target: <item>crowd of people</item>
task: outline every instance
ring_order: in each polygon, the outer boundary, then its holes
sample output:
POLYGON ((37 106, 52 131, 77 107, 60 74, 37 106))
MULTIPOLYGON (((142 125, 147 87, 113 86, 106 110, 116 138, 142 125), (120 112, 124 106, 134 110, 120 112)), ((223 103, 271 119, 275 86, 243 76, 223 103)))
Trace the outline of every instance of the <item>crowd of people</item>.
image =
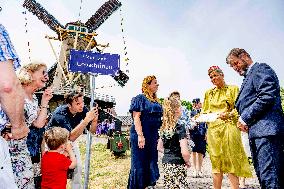
MULTIPOLYGON (((158 152, 163 153, 162 163, 164 188, 190 188, 187 179, 187 168, 194 166, 194 177, 203 177, 202 170, 202 162, 207 150, 210 157, 212 168, 213 185, 214 189, 221 189, 223 174, 228 174, 231 189, 245 188, 245 178, 253 177, 247 157, 251 157, 261 188, 268 188, 279 189, 284 188, 284 116, 281 104, 279 81, 274 71, 268 64, 253 62, 250 56, 244 49, 234 48, 229 53, 226 59, 228 65, 245 78, 240 89, 236 86, 227 84, 224 78, 225 74, 219 66, 213 66, 208 69, 208 75, 214 87, 205 92, 203 105, 198 97, 192 100, 193 108, 191 112, 181 105, 180 92, 174 91, 161 103, 157 95, 159 85, 156 76, 146 76, 142 83, 142 92, 131 100, 130 111, 133 121, 130 131, 131 157, 131 167, 129 172, 128 189, 137 189, 154 188, 160 176, 160 171, 158 165, 158 152), (200 122, 197 118, 201 115, 208 115, 214 113, 218 116, 215 120, 200 122)), ((66 188, 67 178, 67 172, 73 170, 71 188, 76 189, 81 188, 82 178, 82 165, 80 151, 76 140, 87 130, 94 134, 107 134, 108 129, 114 129, 114 123, 110 123, 106 120, 98 124, 98 106, 88 109, 84 103, 84 94, 76 89, 65 94, 65 103, 56 108, 48 121, 48 103, 54 94, 49 86, 44 91, 39 102, 35 94, 37 90, 44 88, 49 78, 46 64, 39 62, 33 62, 21 67, 19 59, 5 28, 0 24, 0 146, 0 188, 18 189, 49 188, 66 188), (19 74, 14 73, 16 68, 20 68, 19 74)))
POLYGON ((107 135, 115 129, 115 123, 113 119, 109 120, 110 119, 105 119, 104 121, 98 124, 96 134, 99 135, 107 135))
POLYGON ((194 177, 202 177, 202 163, 207 147, 212 166, 213 189, 221 189, 222 185, 223 175, 227 174, 232 189, 246 188, 245 179, 253 176, 249 163, 251 157, 260 186, 264 189, 268 188, 279 189, 284 188, 284 116, 281 104, 280 89, 279 82, 276 74, 270 66, 264 63, 253 62, 250 56, 244 49, 234 48, 229 53, 226 59, 227 64, 242 76, 244 76, 244 80, 240 89, 236 86, 227 84, 224 79, 225 74, 219 66, 211 66, 208 70, 208 75, 214 87, 205 92, 203 106, 199 98, 193 99, 193 110, 189 113, 181 104, 179 92, 174 91, 161 103, 157 97, 158 85, 156 76, 146 76, 142 83, 142 93, 132 99, 130 109, 133 121, 130 131, 131 151, 131 165, 128 183, 128 189, 137 189, 153 188, 160 176, 158 166, 158 151, 163 153, 162 164, 164 175, 163 180, 164 188, 188 188, 186 167, 192 166, 190 160, 191 155, 194 171, 194 177), (209 119, 204 122, 198 121, 198 115, 217 115, 216 119, 209 119))
POLYGON ((76 139, 87 129, 93 134, 96 132, 98 119, 98 107, 93 107, 90 111, 84 104, 84 94, 77 90, 72 90, 65 94, 65 104, 56 108, 49 120, 48 117, 49 100, 53 97, 52 90, 49 86, 44 90, 39 103, 35 92, 45 86, 49 78, 46 64, 39 62, 32 62, 21 67, 19 59, 7 32, 3 25, 0 24, 0 72, 1 76, 0 81, 0 129, 1 133, 0 140, 0 176, 1 188, 9 189, 66 188, 68 170, 74 169, 71 179, 73 189, 77 189, 81 188, 82 165, 79 148, 76 139), (20 68, 18 75, 14 70, 20 68))

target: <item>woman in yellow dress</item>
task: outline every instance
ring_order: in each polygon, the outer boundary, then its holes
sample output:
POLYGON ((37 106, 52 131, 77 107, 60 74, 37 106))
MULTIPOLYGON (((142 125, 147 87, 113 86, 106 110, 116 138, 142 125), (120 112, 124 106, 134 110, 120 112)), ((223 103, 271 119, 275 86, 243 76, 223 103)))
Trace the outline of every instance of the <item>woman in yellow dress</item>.
POLYGON ((252 175, 246 154, 245 153, 241 140, 241 133, 236 125, 238 118, 237 112, 234 108, 235 102, 239 92, 239 87, 225 84, 223 71, 217 66, 213 66, 208 69, 208 74, 212 82, 215 87, 206 91, 204 101, 202 113, 218 113, 218 119, 208 123, 207 137, 208 149, 212 165, 213 181, 214 189, 221 189, 223 176, 223 173, 227 173, 229 179, 230 185, 232 189, 239 189, 239 182, 238 177, 252 177, 252 175))

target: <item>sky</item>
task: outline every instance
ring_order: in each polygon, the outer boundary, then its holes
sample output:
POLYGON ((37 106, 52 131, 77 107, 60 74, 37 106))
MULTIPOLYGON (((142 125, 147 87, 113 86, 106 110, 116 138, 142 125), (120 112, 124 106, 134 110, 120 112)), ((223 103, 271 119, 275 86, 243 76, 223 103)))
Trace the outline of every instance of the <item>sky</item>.
MULTIPOLYGON (((121 70, 129 69, 129 80, 125 87, 115 86, 116 82, 109 76, 97 76, 95 86, 99 88, 95 92, 111 95, 116 99, 115 109, 119 115, 127 115, 131 98, 141 93, 141 84, 144 77, 148 75, 156 75, 159 84, 158 97, 167 97, 171 91, 178 90, 181 94, 181 99, 190 101, 194 98, 199 97, 203 99, 206 90, 213 87, 207 74, 208 68, 213 65, 218 65, 223 69, 226 83, 240 86, 243 79, 226 64, 225 59, 230 50, 236 47, 246 49, 254 61, 268 63, 277 73, 281 86, 284 86, 283 62, 284 46, 284 1, 280 0, 263 1, 255 0, 238 0, 234 1, 220 0, 122 0, 121 14, 117 11, 102 25, 95 31, 98 35, 96 39, 100 44, 111 44, 103 51, 121 55, 121 70), (123 36, 125 36, 129 61, 125 63, 123 36), (121 32, 121 21, 122 17, 124 33, 121 32)), ((25 10, 22 6, 23 0, 0 0, 0 5, 3 9, 0 13, 0 23, 6 27, 23 64, 29 63, 29 57, 33 60, 43 61, 49 66, 57 62, 44 35, 55 36, 55 33, 30 13, 22 14, 25 10), (28 51, 28 41, 30 45, 31 52, 28 51), (28 24, 26 25, 25 16, 28 24)), ((78 20, 86 22, 106 0, 38 0, 37 1, 63 25, 78 20), (79 18, 80 5, 81 1, 81 10, 79 18)), ((53 42, 56 52, 59 53, 60 44, 53 42)))

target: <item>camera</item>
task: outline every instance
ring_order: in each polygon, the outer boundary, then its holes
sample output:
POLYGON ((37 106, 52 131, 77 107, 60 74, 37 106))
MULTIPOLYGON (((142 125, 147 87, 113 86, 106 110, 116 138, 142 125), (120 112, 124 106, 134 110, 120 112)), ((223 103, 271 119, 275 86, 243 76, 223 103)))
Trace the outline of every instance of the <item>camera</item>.
POLYGON ((98 118, 98 123, 102 123, 103 121, 107 119, 110 120, 114 117, 113 116, 107 112, 102 109, 97 102, 94 102, 93 105, 93 107, 96 107, 98 104, 98 115, 99 113, 98 118))

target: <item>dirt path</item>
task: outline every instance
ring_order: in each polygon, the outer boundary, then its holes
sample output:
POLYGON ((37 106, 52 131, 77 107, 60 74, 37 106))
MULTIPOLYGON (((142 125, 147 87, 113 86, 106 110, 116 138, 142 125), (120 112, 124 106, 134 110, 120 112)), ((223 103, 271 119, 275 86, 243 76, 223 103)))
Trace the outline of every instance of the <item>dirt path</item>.
MULTIPOLYGON (((213 182, 212 183, 211 169, 211 165, 210 161, 209 156, 207 153, 204 159, 202 171, 205 177, 201 178, 193 178, 193 169, 189 167, 188 174, 188 180, 190 184, 190 189, 208 189, 212 188, 213 182)), ((247 188, 248 189, 260 189, 260 187, 257 179, 255 174, 254 172, 254 177, 246 180, 247 188)), ((159 154, 159 167, 161 176, 157 183, 156 189, 163 189, 163 180, 162 182, 163 174, 163 170, 161 166, 161 160, 162 154, 159 154)), ((106 144, 108 140, 104 137, 94 137, 93 140, 93 144, 96 143, 101 143, 106 144)), ((223 181, 222 189, 229 189, 229 182, 227 177, 225 174, 223 181)), ((86 137, 80 137, 80 139, 84 141, 86 137)))
MULTIPOLYGON (((202 178, 193 178, 193 168, 189 168, 188 173, 188 180, 190 184, 190 189, 206 189, 213 188, 213 182, 211 174, 211 165, 210 161, 209 156, 207 153, 206 156, 204 159, 202 171, 204 175, 204 177, 202 178)), ((260 187, 257 179, 255 174, 254 173, 254 177, 246 180, 247 188, 248 189, 260 189, 260 187)), ((158 189, 162 189, 163 184, 162 182, 163 174, 161 166, 161 161, 160 162, 159 160, 159 164, 160 172, 161 176, 158 182, 157 187, 158 189)), ((223 181, 222 189, 229 189, 229 181, 226 175, 225 174, 223 181)), ((162 155, 160 154, 159 153, 160 160, 161 160, 162 155)))

